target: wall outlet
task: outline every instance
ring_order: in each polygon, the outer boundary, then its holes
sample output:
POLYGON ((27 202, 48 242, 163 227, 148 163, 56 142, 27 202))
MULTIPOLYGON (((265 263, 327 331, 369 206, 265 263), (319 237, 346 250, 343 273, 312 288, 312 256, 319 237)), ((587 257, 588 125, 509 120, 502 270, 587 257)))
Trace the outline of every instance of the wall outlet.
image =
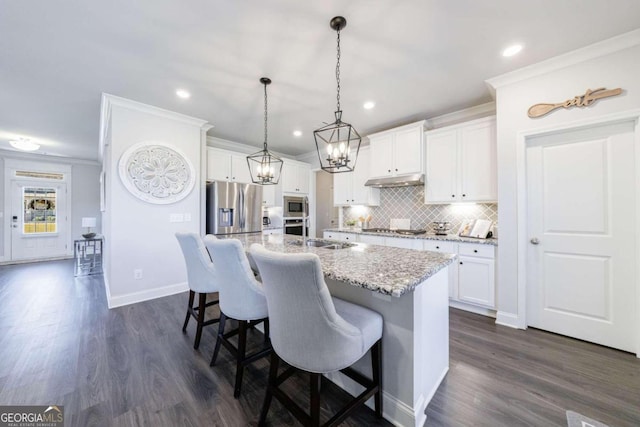
POLYGON ((134 278, 135 280, 139 280, 143 278, 143 270, 141 269, 135 269, 134 272, 134 278))
POLYGON ((174 223, 183 222, 184 220, 184 215, 182 214, 170 214, 169 222, 174 223))

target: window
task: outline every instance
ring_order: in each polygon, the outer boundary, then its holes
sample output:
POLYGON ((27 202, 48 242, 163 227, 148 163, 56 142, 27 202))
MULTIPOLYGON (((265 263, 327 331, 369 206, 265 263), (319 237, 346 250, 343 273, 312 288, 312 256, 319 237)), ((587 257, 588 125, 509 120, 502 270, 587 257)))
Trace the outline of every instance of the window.
POLYGON ((45 233, 53 233, 57 232, 56 210, 57 196, 57 190, 54 188, 47 188, 25 187, 23 190, 23 199, 24 207, 23 214, 24 234, 45 233))

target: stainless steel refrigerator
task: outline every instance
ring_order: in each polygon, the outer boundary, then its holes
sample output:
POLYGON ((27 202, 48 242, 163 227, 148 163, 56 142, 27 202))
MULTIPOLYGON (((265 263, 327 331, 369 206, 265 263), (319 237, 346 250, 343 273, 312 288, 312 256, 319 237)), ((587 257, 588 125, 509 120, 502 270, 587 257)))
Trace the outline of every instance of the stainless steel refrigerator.
POLYGON ((262 228, 262 187, 258 185, 222 182, 207 183, 206 192, 207 197, 206 204, 206 233, 218 235, 242 233, 260 232, 262 228))

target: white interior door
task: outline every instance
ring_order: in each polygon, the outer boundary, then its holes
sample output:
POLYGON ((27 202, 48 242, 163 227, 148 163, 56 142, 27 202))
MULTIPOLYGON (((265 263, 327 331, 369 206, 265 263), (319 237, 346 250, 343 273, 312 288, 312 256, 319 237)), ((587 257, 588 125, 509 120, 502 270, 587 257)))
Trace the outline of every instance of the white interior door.
POLYGON ((531 326, 635 353, 635 286, 635 208, 634 131, 632 123, 596 127, 588 129, 532 139, 526 150, 527 162, 528 243, 527 264, 527 323, 531 326))
POLYGON ((67 252, 68 236, 68 216, 66 211, 67 195, 65 183, 55 183, 43 181, 11 181, 11 261, 58 257, 65 256, 67 252))

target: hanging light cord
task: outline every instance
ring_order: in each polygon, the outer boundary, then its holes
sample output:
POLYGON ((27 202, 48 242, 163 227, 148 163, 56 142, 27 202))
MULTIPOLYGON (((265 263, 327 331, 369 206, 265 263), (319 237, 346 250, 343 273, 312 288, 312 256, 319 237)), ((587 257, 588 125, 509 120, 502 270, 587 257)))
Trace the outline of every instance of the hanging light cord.
POLYGON ((337 30, 337 58, 336 71, 337 93, 337 111, 340 111, 340 58, 341 54, 340 47, 340 30, 337 30))
POLYGON ((265 82, 264 87, 264 149, 266 152, 267 148, 267 122, 268 118, 267 103, 267 85, 265 82))

